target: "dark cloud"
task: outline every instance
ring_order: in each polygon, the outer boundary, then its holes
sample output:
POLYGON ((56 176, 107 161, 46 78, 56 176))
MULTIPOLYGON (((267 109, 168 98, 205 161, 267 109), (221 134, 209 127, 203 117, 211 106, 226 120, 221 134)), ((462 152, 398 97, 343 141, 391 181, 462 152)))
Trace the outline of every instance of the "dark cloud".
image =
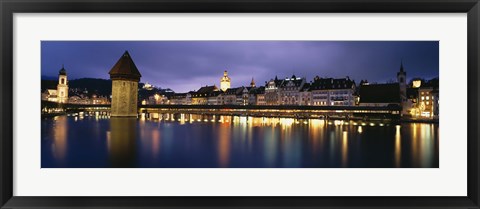
POLYGON ((248 85, 253 76, 258 84, 262 84, 277 75, 281 78, 293 75, 305 77, 310 80, 317 75, 324 77, 349 77, 356 80, 367 79, 372 82, 384 82, 395 78, 402 59, 407 73, 407 78, 419 77, 427 78, 438 77, 439 71, 439 43, 435 41, 42 41, 42 76, 56 76, 63 63, 71 79, 87 77, 102 78, 108 78, 108 72, 125 50, 129 51, 136 64, 143 76, 141 81, 182 92, 197 89, 203 85, 219 84, 219 80, 224 70, 228 70, 234 86, 248 85))

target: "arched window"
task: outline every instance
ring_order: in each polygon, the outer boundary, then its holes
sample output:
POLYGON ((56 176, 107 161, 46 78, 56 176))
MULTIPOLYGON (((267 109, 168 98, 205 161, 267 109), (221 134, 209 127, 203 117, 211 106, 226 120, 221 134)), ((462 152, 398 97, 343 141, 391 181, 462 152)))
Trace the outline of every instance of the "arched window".
POLYGON ((61 78, 61 84, 65 84, 65 79, 63 78, 61 78))

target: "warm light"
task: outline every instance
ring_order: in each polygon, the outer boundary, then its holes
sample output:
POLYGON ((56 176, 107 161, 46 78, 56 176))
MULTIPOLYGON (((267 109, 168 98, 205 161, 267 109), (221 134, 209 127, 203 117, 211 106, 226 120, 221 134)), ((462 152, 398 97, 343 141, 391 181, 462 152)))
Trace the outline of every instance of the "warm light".
POLYGON ((361 133, 363 132, 362 126, 358 126, 358 132, 361 133))

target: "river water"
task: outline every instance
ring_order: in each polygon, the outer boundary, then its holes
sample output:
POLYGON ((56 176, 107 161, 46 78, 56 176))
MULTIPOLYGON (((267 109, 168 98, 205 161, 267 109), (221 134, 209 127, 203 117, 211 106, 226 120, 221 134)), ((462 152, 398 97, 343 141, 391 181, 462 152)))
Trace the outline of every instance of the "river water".
POLYGON ((388 123, 313 119, 265 118, 230 116, 203 116, 195 115, 163 117, 159 120, 119 118, 112 118, 97 115, 88 117, 70 116, 60 116, 42 119, 41 128, 41 168, 211 168, 385 168, 439 168, 439 125, 424 123, 405 123, 398 125, 388 123))

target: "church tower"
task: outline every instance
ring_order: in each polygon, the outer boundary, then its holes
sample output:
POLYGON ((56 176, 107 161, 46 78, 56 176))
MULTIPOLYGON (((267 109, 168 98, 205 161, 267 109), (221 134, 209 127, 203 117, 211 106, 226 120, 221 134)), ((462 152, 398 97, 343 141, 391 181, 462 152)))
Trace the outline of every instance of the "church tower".
POLYGON ((402 96, 402 101, 403 103, 406 99, 406 90, 407 86, 406 81, 406 72, 404 71, 403 62, 403 60, 401 63, 400 70, 397 74, 397 82, 399 83, 401 98, 402 96))
POLYGON ((62 69, 59 71, 57 89, 57 98, 58 103, 67 103, 68 101, 68 86, 67 73, 62 64, 62 69))
POLYGON ((231 79, 228 76, 228 75, 227 71, 224 71, 224 75, 221 79, 220 83, 220 87, 222 91, 226 91, 229 87, 230 88, 231 79))
POLYGON ((253 76, 250 84, 250 85, 252 88, 256 87, 256 86, 253 76))
POLYGON ((127 50, 124 53, 117 62, 112 68, 109 72, 110 78, 112 81, 112 91, 111 114, 112 117, 137 117, 138 89, 138 83, 140 80, 141 75, 127 50))

